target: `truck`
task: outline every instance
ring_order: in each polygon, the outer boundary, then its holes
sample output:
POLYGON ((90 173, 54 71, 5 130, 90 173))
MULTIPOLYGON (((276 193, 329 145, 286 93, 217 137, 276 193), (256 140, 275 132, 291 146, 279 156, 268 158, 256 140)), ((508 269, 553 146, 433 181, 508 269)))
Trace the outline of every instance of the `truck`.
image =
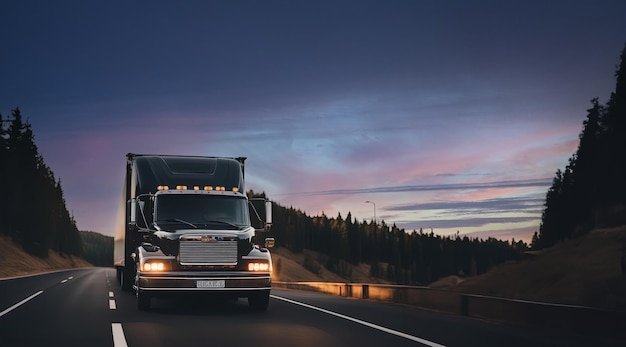
POLYGON ((128 153, 126 157, 126 169, 121 199, 116 220, 114 242, 114 266, 122 289, 135 292, 138 310, 149 310, 153 298, 194 295, 233 298, 247 298, 249 306, 252 310, 265 311, 268 307, 271 287, 272 261, 269 249, 274 246, 274 238, 262 236, 272 227, 272 202, 264 198, 246 197, 244 182, 244 169, 245 157, 222 157, 138 154, 128 153))

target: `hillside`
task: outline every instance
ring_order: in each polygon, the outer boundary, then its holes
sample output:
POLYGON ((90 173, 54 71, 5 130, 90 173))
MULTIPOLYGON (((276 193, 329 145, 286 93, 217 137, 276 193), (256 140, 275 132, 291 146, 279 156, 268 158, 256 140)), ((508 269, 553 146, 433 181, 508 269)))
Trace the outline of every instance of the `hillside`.
POLYGON ((519 262, 503 264, 482 275, 463 279, 456 277, 447 278, 432 284, 431 287, 443 288, 459 292, 554 303, 570 304, 612 309, 626 310, 626 274, 622 274, 621 263, 622 250, 626 245, 626 226, 615 228, 597 229, 582 237, 562 242, 542 252, 529 254, 528 258, 519 262))
POLYGON ((72 256, 62 256, 55 252, 49 251, 47 258, 40 258, 26 253, 20 246, 16 244, 6 235, 0 234, 0 278, 10 277, 38 273, 69 268, 86 267, 91 266, 91 264, 80 258, 72 256))

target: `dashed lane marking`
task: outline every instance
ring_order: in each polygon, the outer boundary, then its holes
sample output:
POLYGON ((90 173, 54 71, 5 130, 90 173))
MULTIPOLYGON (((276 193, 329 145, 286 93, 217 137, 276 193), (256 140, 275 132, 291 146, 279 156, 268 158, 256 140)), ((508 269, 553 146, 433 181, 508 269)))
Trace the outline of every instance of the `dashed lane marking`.
POLYGON ((43 293, 41 290, 39 291, 25 299, 10 307, 1 312, 0 313, 0 317, 1 317, 15 309, 20 306, 39 295, 43 293))
POLYGON ((445 347, 445 346, 428 340, 404 333, 391 329, 368 322, 361 320, 328 310, 304 303, 281 297, 273 295, 270 296, 275 299, 276 299, 315 310, 337 317, 357 323, 380 331, 417 342, 430 347, 445 347))
POLYGON ((111 328, 112 326, 113 343, 114 347, 126 347, 128 346, 126 341, 121 323, 112 323, 111 328))

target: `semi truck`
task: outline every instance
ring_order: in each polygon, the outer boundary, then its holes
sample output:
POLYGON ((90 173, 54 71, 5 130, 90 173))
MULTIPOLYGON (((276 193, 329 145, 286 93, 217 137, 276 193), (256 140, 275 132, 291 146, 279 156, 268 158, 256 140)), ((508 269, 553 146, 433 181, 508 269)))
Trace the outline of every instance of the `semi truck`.
POLYGON ((152 299, 159 297, 196 295, 235 298, 247 298, 250 309, 264 311, 268 308, 271 286, 272 262, 269 248, 274 246, 274 238, 262 236, 271 229, 272 217, 272 203, 264 198, 247 198, 244 185, 245 157, 223 157, 156 155, 127 153, 126 158, 126 170, 120 203, 116 220, 114 243, 114 262, 119 282, 124 290, 135 291, 138 310, 150 309, 152 299))

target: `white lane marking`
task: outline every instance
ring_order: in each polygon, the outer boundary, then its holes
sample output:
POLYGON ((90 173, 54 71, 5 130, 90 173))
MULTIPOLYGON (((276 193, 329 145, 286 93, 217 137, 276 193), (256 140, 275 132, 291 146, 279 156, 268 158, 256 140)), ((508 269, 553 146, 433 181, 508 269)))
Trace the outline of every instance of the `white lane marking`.
POLYGON ((71 276, 67 278, 69 279, 67 280, 72 280, 73 278, 73 276, 71 276))
POLYGON ((281 297, 273 295, 271 295, 272 298, 298 305, 315 310, 331 315, 354 322, 365 326, 385 332, 393 335, 411 340, 431 347, 445 347, 445 346, 434 342, 401 332, 364 321, 351 317, 338 313, 314 306, 304 303, 281 297))
POLYGON ((16 304, 8 308, 1 312, 0 313, 0 317, 1 317, 18 307, 32 299, 44 292, 42 291, 41 290, 36 293, 23 300, 16 304))
POLYGON ((127 343, 124 334, 123 329, 121 323, 112 323, 112 329, 113 341, 114 347, 127 347, 127 343))
POLYGON ((111 299, 110 301, 109 299, 109 309, 112 310, 116 310, 116 304, 115 300, 111 299))
POLYGON ((109 297, 112 298, 114 297, 114 293, 111 291, 109 291, 109 297))
POLYGON ((60 282, 62 284, 67 282, 69 280, 65 279, 60 282))

